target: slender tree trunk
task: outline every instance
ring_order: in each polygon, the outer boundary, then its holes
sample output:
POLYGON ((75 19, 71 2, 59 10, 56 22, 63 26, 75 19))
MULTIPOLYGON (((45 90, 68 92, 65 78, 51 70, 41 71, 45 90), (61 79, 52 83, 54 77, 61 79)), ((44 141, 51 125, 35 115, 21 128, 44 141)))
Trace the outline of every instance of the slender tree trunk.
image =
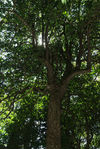
POLYGON ((47 128, 47 148, 45 149, 61 149, 61 135, 60 122, 61 108, 60 109, 61 104, 60 101, 61 101, 58 96, 58 95, 53 93, 50 98, 50 100, 48 108, 48 113, 47 128))

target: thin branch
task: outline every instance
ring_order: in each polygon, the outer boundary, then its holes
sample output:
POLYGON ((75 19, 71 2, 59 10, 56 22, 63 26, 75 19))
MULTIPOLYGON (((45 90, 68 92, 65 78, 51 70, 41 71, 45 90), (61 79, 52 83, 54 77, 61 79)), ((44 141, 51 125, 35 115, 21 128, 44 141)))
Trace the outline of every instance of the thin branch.
POLYGON ((42 46, 44 46, 44 18, 42 13, 42 46))
POLYGON ((81 32, 79 34, 79 52, 77 56, 76 65, 79 70, 81 66, 81 58, 83 53, 83 49, 82 40, 83 36, 81 32))
POLYGON ((34 47, 36 39, 35 37, 35 33, 34 24, 32 26, 30 25, 29 24, 25 19, 14 10, 8 10, 8 12, 11 12, 15 14, 16 16, 22 23, 24 25, 28 28, 28 30, 31 34, 32 35, 32 39, 33 47, 34 47))
POLYGON ((54 82, 54 73, 52 65, 46 60, 45 59, 45 64, 47 68, 48 73, 47 71, 48 75, 48 84, 53 84, 54 82))
POLYGON ((17 12, 13 10, 14 11, 10 11, 13 12, 22 23, 32 32, 32 28, 31 27, 27 22, 24 18, 23 20, 23 17, 17 13, 17 12))
POLYGON ((90 40, 90 28, 88 28, 87 33, 87 37, 88 49, 87 62, 87 67, 90 68, 91 66, 91 53, 90 40))
POLYGON ((17 95, 14 96, 13 101, 10 103, 10 105, 8 106, 7 109, 4 110, 4 111, 0 112, 0 116, 1 114, 5 114, 6 111, 9 111, 9 112, 4 119, 6 119, 10 114, 13 111, 14 108, 14 104, 16 100, 16 97, 17 95), (10 111, 9 110, 10 110, 10 111))
MULTIPOLYGON (((19 90, 15 92, 10 95, 11 94, 6 95, 8 96, 6 97, 1 100, 0 99, 0 103, 6 100, 6 99, 10 99, 12 97, 16 97, 21 94, 25 93, 26 90, 30 88, 30 86, 27 86, 21 90, 19 90)), ((13 89, 12 88, 7 92, 10 93, 13 89)))
MULTIPOLYGON (((72 58, 71 51, 71 45, 70 45, 69 45, 66 33, 66 29, 65 28, 66 24, 63 25, 63 30, 65 41, 65 45, 67 58, 67 61, 70 66, 72 58)), ((71 42, 69 43, 71 44, 71 42)))
POLYGON ((48 50, 48 24, 46 25, 45 34, 45 45, 48 50))
POLYGON ((46 86, 44 89, 38 86, 38 87, 33 86, 32 89, 34 92, 38 92, 46 94, 48 94, 48 91, 46 86))
POLYGON ((32 31, 32 42, 34 48, 35 45, 35 26, 33 22, 31 33, 32 31))

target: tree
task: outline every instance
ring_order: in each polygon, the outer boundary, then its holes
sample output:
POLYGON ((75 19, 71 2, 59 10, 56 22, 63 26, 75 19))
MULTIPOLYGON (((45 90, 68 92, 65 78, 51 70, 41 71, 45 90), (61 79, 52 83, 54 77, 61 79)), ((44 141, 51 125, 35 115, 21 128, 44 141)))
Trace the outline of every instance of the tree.
POLYGON ((1 81, 2 90, 1 99, 5 104, 8 103, 8 107, 12 110, 14 109, 14 102, 24 96, 31 90, 38 92, 42 92, 43 95, 48 94, 49 102, 48 106, 47 127, 47 149, 61 149, 61 130, 60 126, 61 108, 61 104, 63 100, 70 82, 74 76, 91 72, 91 66, 94 62, 98 63, 99 58, 99 53, 98 49, 99 43, 98 37, 99 33, 99 12, 99 1, 82 1, 78 0, 72 1, 66 1, 66 4, 62 4, 60 0, 54 1, 51 0, 43 1, 38 0, 34 2, 31 0, 27 1, 21 0, 13 0, 6 2, 1 1, 1 8, 2 12, 0 13, 1 21, 0 23, 2 31, 0 35, 1 43, 1 69, 0 78, 4 81, 1 81))
MULTIPOLYGON (((62 149, 81 149, 86 148, 90 149, 95 148, 99 146, 99 133, 100 129, 99 125, 100 109, 99 97, 100 83, 95 76, 95 73, 98 73, 98 71, 92 69, 92 71, 90 75, 85 75, 82 77, 76 77, 71 81, 69 90, 64 99, 62 105, 61 124, 61 128, 62 132, 61 133, 62 149)), ((15 113, 17 114, 13 117, 11 124, 7 123, 6 130, 6 134, 7 132, 8 136, 6 136, 7 147, 11 149, 15 146, 17 148, 21 147, 22 146, 27 149, 30 148, 34 148, 38 149, 41 145, 44 149, 45 147, 45 143, 46 125, 46 121, 47 113, 45 113, 46 109, 47 100, 46 96, 41 98, 41 95, 37 95, 33 93, 34 94, 27 94, 27 96, 22 99, 18 104, 18 106, 16 102, 16 108, 15 113), (37 102, 36 100, 35 98, 37 98, 37 102)), ((1 138, 3 138, 2 135, 1 138)))

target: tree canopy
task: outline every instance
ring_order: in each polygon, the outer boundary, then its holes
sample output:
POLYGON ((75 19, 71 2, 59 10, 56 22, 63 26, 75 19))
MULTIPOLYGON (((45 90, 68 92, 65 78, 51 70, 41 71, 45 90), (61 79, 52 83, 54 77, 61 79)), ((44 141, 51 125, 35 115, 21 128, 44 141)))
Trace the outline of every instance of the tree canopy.
POLYGON ((20 147, 16 145, 24 145, 24 148, 36 148, 43 147, 49 149, 59 149, 64 148, 85 149, 95 148, 99 146, 100 137, 98 133, 100 126, 99 122, 100 110, 100 102, 99 98, 100 94, 100 77, 99 79, 100 71, 100 53, 99 49, 100 45, 99 41, 100 33, 100 23, 99 19, 100 13, 100 4, 98 0, 39 0, 35 1, 31 0, 1 0, 0 3, 0 77, 0 104, 1 120, 5 120, 9 117, 11 120, 6 122, 8 126, 5 125, 5 129, 8 134, 8 142, 4 141, 10 149, 14 146, 20 147), (13 141, 14 138, 17 141, 13 141))

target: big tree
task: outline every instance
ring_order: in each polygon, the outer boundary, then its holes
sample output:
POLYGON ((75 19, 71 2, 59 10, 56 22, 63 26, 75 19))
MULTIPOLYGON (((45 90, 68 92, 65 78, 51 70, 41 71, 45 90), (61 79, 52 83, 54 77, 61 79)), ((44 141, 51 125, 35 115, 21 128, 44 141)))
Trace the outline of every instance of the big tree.
POLYGON ((66 93, 69 84, 71 79, 76 75, 87 73, 91 72, 91 67, 94 63, 94 62, 98 63, 99 59, 99 53, 98 49, 99 45, 99 32, 99 4, 98 0, 93 1, 87 0, 63 1, 64 5, 60 0, 51 1, 53 0, 39 0, 35 1, 31 0, 11 0, 6 1, 1 1, 0 24, 1 25, 0 32, 1 48, 0 54, 1 70, 0 74, 1 82, 1 100, 9 109, 14 110, 14 104, 17 100, 21 98, 31 91, 48 95, 49 101, 48 107, 47 128, 47 149, 61 149, 61 130, 60 126, 61 106, 62 101, 66 93))

